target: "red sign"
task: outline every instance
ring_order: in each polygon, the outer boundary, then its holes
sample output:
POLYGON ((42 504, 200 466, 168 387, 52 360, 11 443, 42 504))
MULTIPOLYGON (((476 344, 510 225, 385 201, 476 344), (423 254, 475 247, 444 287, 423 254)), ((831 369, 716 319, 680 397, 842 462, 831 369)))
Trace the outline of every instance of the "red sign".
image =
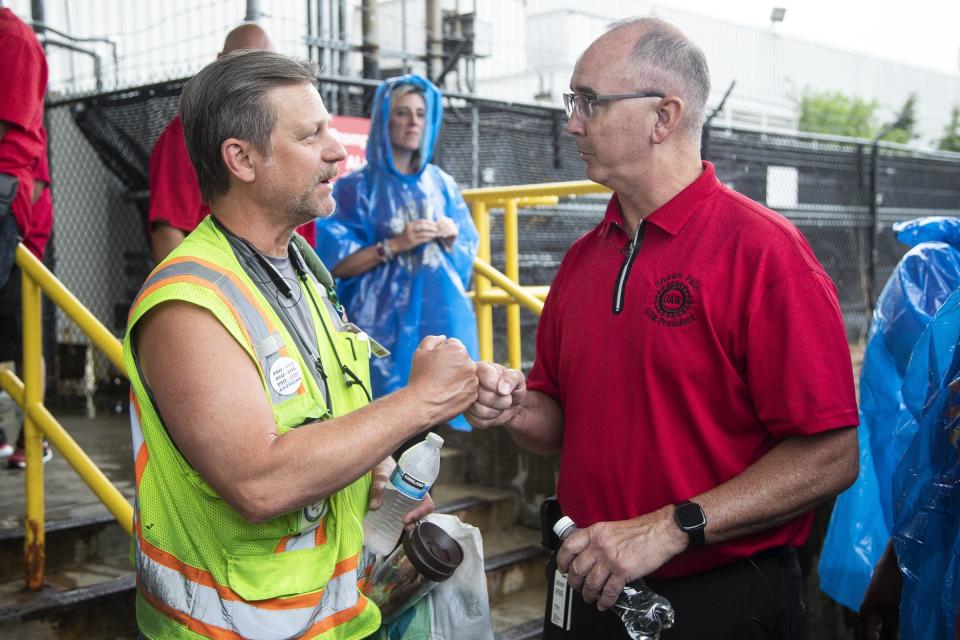
POLYGON ((347 153, 346 159, 338 164, 339 171, 341 176, 358 169, 365 164, 365 152, 370 126, 370 119, 364 118, 336 115, 332 117, 331 130, 334 136, 338 138, 345 148, 347 153))

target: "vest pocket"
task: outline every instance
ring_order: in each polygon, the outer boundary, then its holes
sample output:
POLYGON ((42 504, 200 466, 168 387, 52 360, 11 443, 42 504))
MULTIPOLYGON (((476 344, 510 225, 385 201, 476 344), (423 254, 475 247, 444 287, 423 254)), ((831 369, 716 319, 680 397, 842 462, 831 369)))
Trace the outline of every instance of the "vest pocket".
POLYGON ((249 556, 239 556, 227 555, 227 577, 230 588, 246 600, 255 601, 310 593, 324 588, 330 579, 336 564, 334 549, 327 547, 313 548, 265 555, 249 556))

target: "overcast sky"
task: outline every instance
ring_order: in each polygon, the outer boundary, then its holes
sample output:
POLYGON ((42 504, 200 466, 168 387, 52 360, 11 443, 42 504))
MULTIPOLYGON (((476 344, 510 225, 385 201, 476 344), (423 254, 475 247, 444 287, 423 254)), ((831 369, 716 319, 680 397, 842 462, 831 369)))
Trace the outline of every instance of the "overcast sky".
POLYGON ((785 20, 775 28, 785 34, 841 48, 960 76, 960 0, 913 0, 907 1, 875 0, 733 0, 726 2, 706 2, 702 0, 652 0, 656 4, 719 18, 736 23, 762 27, 769 26, 771 10, 776 6, 786 8, 785 20))

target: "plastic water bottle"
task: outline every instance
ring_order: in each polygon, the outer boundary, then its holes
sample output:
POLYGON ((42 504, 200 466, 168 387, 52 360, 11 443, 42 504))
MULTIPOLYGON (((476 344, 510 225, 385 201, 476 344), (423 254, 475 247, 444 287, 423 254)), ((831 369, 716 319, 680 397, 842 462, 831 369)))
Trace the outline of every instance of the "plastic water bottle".
MULTIPOLYGON (((624 588, 613 607, 621 619, 631 640, 658 640, 662 630, 672 628, 675 618, 673 607, 668 600, 652 591, 641 578, 627 584, 624 588)), ((578 529, 571 518, 564 516, 552 528, 560 540, 564 540, 578 529)))
POLYGON ((425 440, 403 453, 384 490, 383 503, 379 509, 368 513, 364 521, 364 543, 368 550, 379 556, 386 556, 395 548, 403 529, 403 518, 422 501, 439 475, 440 450, 444 440, 438 435, 429 432, 425 440))

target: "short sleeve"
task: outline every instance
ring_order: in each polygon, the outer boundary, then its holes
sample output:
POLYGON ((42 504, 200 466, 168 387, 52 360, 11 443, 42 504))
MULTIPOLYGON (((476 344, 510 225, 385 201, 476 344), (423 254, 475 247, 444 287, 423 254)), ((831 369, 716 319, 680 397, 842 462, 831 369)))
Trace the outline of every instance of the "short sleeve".
POLYGON ((25 130, 30 129, 42 118, 43 98, 46 88, 46 64, 38 43, 29 41, 5 32, 0 38, 0 49, 3 53, 3 62, 0 66, 0 87, 4 87, 0 101, 0 120, 13 124, 25 130))
POLYGON ((187 233, 191 232, 209 211, 202 201, 196 174, 187 150, 182 126, 178 117, 171 121, 156 142, 150 156, 150 203, 149 220, 151 224, 163 223, 187 233))
POLYGON ((858 420, 849 350, 835 287, 826 275, 815 270, 807 270, 770 286, 751 310, 747 327, 747 380, 758 416, 772 435, 779 438, 797 435, 809 435, 833 429, 858 425, 858 420))
POLYGON ((563 264, 553 281, 538 324, 536 342, 536 351, 534 363, 527 380, 527 389, 540 392, 560 401, 559 352, 560 339, 558 311, 559 313, 562 282, 563 264))

